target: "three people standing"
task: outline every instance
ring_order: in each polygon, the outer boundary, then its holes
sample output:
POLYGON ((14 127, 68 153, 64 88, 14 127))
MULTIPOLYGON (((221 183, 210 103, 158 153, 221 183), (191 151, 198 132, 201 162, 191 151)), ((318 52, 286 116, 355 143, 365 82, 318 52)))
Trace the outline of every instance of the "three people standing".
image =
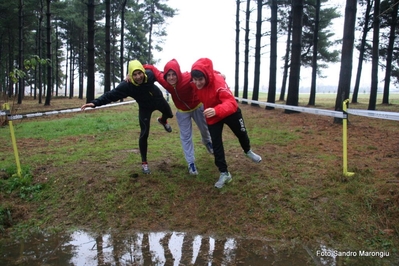
POLYGON ((81 111, 88 107, 96 107, 120 100, 129 96, 135 99, 139 106, 140 135, 139 145, 142 162, 142 171, 146 174, 150 173, 147 161, 147 149, 151 115, 153 111, 158 110, 163 114, 157 119, 167 132, 173 131, 166 120, 173 117, 171 109, 160 90, 153 82, 158 81, 171 95, 177 109, 176 116, 180 130, 180 137, 185 157, 188 164, 188 173, 195 175, 199 174, 195 164, 194 147, 192 136, 192 125, 191 118, 195 121, 201 133, 202 141, 209 153, 214 154, 214 162, 220 173, 219 180, 214 184, 217 189, 232 181, 232 176, 228 170, 222 137, 224 123, 230 128, 237 138, 246 156, 257 164, 263 159, 251 150, 250 142, 241 111, 223 76, 214 70, 212 61, 207 58, 201 58, 192 65, 191 72, 182 73, 178 63, 174 58, 166 64, 162 73, 156 67, 149 65, 144 66, 137 60, 129 61, 128 72, 128 81, 123 81, 115 88, 89 103, 83 104, 81 111))

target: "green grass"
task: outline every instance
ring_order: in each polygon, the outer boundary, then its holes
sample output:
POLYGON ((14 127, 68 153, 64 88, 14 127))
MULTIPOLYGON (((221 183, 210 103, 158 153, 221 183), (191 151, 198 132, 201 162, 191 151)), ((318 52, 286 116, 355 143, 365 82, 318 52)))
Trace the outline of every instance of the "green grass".
POLYGON ((103 116, 97 117, 94 119, 88 119, 90 115, 86 114, 70 118, 60 119, 56 127, 54 127, 54 121, 50 120, 49 121, 43 120, 32 123, 28 122, 24 122, 15 126, 16 136, 18 138, 28 138, 50 140, 57 139, 63 137, 70 136, 89 135, 102 134, 106 132, 110 132, 124 128, 126 128, 126 122, 131 120, 131 116, 127 113, 119 116, 117 121, 115 121, 115 114, 112 112, 108 112, 103 116), (17 130, 22 127, 23 127, 23 130, 17 130), (27 136, 26 132, 31 132, 27 136))

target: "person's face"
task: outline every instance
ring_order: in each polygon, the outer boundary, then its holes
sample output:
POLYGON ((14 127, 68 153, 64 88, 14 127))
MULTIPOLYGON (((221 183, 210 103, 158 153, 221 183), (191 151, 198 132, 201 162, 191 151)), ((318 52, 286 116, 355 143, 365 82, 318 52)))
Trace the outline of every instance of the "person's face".
POLYGON ((206 85, 206 81, 205 77, 201 77, 199 78, 193 78, 193 81, 197 88, 197 89, 201 89, 206 85))
POLYGON ((144 74, 143 72, 139 70, 135 70, 132 74, 132 77, 135 82, 136 83, 138 84, 142 84, 144 81, 144 74))
POLYGON ((177 77, 176 73, 173 70, 169 70, 166 75, 166 81, 171 85, 176 85, 177 81, 177 77))

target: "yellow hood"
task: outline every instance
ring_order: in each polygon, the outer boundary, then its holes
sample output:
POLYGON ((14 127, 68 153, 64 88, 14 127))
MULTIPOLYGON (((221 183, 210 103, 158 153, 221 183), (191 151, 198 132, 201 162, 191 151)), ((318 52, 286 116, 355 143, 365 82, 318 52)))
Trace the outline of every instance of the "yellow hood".
POLYGON ((146 73, 145 75, 145 70, 142 64, 137 60, 131 60, 128 65, 128 75, 131 81, 134 85, 138 86, 140 84, 135 83, 135 81, 133 79, 133 75, 132 75, 134 71, 138 70, 144 73, 145 79, 144 78, 144 83, 146 83, 148 78, 147 77, 146 73))

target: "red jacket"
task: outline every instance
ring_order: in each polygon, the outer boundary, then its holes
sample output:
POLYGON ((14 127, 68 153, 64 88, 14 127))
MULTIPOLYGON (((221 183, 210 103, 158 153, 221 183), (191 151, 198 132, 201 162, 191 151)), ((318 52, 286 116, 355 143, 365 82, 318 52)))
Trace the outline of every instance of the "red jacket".
POLYGON ((197 93, 199 99, 204 105, 204 109, 211 108, 215 108, 215 116, 206 119, 208 124, 211 125, 216 123, 237 111, 238 105, 233 95, 223 77, 215 72, 213 68, 213 64, 211 60, 207 58, 201 58, 194 63, 191 70, 198 70, 204 73, 207 83, 202 89, 197 89, 196 93, 197 93))
POLYGON ((144 65, 144 68, 151 70, 155 75, 156 79, 171 95, 176 108, 183 112, 192 111, 199 107, 201 103, 196 93, 195 85, 191 83, 191 73, 187 72, 182 73, 178 63, 176 59, 171 59, 165 66, 163 72, 159 71, 155 66, 149 65, 144 65), (166 74, 169 70, 173 70, 177 76, 177 84, 174 86, 170 85, 166 80, 166 74))

